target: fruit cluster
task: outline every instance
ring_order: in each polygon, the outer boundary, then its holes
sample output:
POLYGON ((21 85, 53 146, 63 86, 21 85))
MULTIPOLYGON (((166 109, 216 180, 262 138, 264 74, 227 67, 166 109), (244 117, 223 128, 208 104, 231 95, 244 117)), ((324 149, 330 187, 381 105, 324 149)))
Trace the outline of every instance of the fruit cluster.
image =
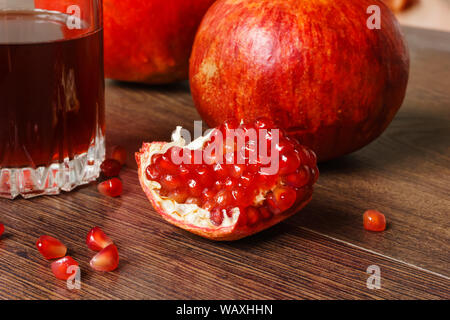
POLYGON ((267 220, 287 210, 296 204, 310 198, 312 193, 312 186, 318 178, 317 160, 313 151, 301 145, 294 139, 287 137, 284 131, 276 128, 270 119, 259 119, 253 123, 241 123, 234 121, 227 121, 212 132, 211 137, 203 146, 202 150, 191 150, 186 148, 172 147, 165 152, 153 155, 150 165, 146 168, 146 176, 148 180, 155 181, 161 184, 160 195, 180 203, 194 204, 210 212, 211 222, 217 226, 221 226, 225 215, 232 216, 234 208, 239 208, 241 213, 239 218, 240 222, 252 226, 263 220, 267 220), (278 170, 272 174, 267 173, 268 164, 262 161, 261 143, 267 144, 266 153, 268 157, 272 156, 271 146, 274 134, 278 134, 278 141, 274 146, 278 154, 277 158, 272 160, 278 162, 278 170), (240 144, 234 138, 239 131, 245 135, 245 141, 240 144), (181 164, 174 163, 174 154, 186 160, 181 164), (200 165, 194 160, 198 152, 203 160, 200 165), (220 150, 219 153, 203 153, 207 150, 220 150), (247 135, 249 130, 254 130, 254 136, 247 135), (252 162, 251 152, 257 154, 252 162), (264 135, 264 141, 257 140, 264 135), (236 163, 238 159, 242 159, 241 163, 236 163), (260 130, 264 130, 262 136, 260 130))
MULTIPOLYGON (((77 272, 79 264, 70 256, 66 256, 67 248, 62 242, 55 238, 47 235, 43 235, 36 241, 36 246, 44 258, 48 260, 59 259, 51 263, 51 268, 56 278, 63 280, 67 280, 77 272)), ((86 244, 91 250, 100 251, 90 260, 90 265, 94 270, 107 272, 115 270, 117 268, 119 261, 119 257, 117 248, 106 234, 98 227, 95 227, 90 230, 86 238, 86 244)))

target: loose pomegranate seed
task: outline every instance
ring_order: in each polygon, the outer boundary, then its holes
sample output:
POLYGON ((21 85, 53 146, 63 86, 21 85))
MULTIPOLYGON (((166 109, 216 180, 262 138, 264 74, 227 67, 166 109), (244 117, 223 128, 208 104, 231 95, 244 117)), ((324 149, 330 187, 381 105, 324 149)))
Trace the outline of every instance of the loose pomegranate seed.
POLYGON ((104 248, 91 259, 90 264, 94 270, 107 272, 115 270, 118 266, 119 260, 119 256, 117 248, 114 244, 110 244, 110 245, 104 248))
POLYGON ((186 203, 195 204, 210 212, 211 220, 214 224, 223 223, 223 214, 228 212, 229 208, 242 208, 244 218, 240 219, 240 223, 257 224, 261 221, 270 219, 275 215, 287 210, 302 199, 310 196, 311 186, 318 177, 318 172, 314 153, 301 145, 294 139, 289 138, 283 130, 274 131, 274 124, 271 120, 262 118, 253 123, 240 123, 234 120, 228 121, 212 132, 211 139, 204 144, 203 149, 195 150, 183 149, 179 147, 171 147, 163 154, 154 154, 145 172, 147 179, 158 182, 161 186, 159 194, 180 203, 186 203), (279 153, 279 171, 271 173, 265 170, 271 166, 267 162, 265 156, 258 153, 261 144, 267 144, 269 153, 272 146, 271 142, 277 132, 279 132, 279 141, 276 147, 279 153), (245 141, 234 140, 235 131, 231 140, 229 134, 236 129, 247 134, 245 141), (180 164, 173 161, 173 155, 190 161, 180 164), (197 163, 191 162, 197 157, 203 159, 206 154, 208 162, 197 163), (265 141, 258 142, 262 128, 265 141), (261 203, 265 203, 265 207, 261 210, 261 203), (258 131, 252 134, 252 128, 258 131), (243 163, 237 162, 239 158, 243 163))
POLYGON ((122 166, 121 165, 117 160, 113 159, 107 159, 105 160, 104 160, 100 167, 102 172, 104 176, 109 177, 115 177, 119 175, 120 171, 122 166))
POLYGON ((118 161, 120 164, 122 166, 126 164, 127 156, 127 152, 125 148, 120 146, 115 146, 112 153, 112 158, 118 161))
POLYGON ((0 223, 0 238, 4 232, 4 225, 0 223))
POLYGON ((40 237, 39 237, 36 243, 36 245, 39 251, 43 256, 45 258, 49 260, 52 259, 60 258, 65 256, 67 252, 67 247, 61 242, 57 239, 50 236, 44 235, 40 237))
POLYGON ((369 231, 376 231, 374 232, 384 231, 386 228, 386 220, 384 215, 378 211, 374 210, 368 210, 364 213, 363 218, 363 224, 365 229, 369 231))
POLYGON ((72 257, 68 256, 65 257, 55 261, 51 264, 51 267, 52 271, 56 278, 63 280, 66 280, 77 272, 77 268, 73 268, 73 266, 74 266, 78 267, 79 265, 72 257), (69 269, 69 267, 72 267, 72 268, 69 269))
POLYGON ((103 195, 113 197, 117 197, 121 195, 123 190, 123 186, 121 180, 117 178, 113 178, 113 179, 108 180, 98 184, 98 191, 103 195))
POLYGON ((98 227, 93 227, 88 233, 86 239, 86 243, 88 247, 92 250, 97 251, 99 251, 111 244, 113 243, 109 237, 98 227))

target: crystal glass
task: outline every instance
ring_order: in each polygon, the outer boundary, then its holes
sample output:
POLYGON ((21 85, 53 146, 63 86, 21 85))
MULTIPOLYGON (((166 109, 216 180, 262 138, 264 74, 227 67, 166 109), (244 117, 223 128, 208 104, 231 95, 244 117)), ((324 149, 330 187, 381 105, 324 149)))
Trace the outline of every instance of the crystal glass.
POLYGON ((102 22, 102 0, 0 0, 0 197, 13 198, 20 195, 26 198, 41 195, 52 195, 71 190, 80 185, 85 184, 97 178, 105 155, 104 138, 105 113, 104 108, 103 35, 102 22))

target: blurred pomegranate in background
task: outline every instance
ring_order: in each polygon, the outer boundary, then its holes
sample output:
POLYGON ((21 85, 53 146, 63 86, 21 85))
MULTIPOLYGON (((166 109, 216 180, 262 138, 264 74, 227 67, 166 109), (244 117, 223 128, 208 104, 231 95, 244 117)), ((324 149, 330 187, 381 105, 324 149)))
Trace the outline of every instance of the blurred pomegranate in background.
POLYGON ((391 11, 380 0, 337 1, 305 0, 218 0, 205 16, 196 37, 190 63, 190 85, 197 109, 209 126, 213 127, 230 118, 252 121, 259 117, 271 118, 281 127, 315 151, 322 162, 354 151, 368 144, 385 130, 400 107, 404 98, 409 74, 409 55, 397 22, 391 11), (367 24, 369 18, 368 7, 375 4, 381 8, 381 29, 370 29, 367 24))
POLYGON ((188 62, 196 31, 205 13, 214 0, 104 0, 104 19, 105 69, 106 77, 118 80, 159 84, 188 79, 188 62))
POLYGON ((382 0, 392 11, 396 12, 400 12, 404 10, 415 3, 417 1, 415 0, 382 0))

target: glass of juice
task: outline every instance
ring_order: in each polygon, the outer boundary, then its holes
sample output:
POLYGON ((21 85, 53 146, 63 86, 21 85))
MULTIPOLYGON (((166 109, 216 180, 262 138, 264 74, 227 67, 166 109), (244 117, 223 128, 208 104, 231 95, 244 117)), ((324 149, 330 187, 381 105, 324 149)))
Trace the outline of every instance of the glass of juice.
POLYGON ((0 197, 12 198, 21 195, 26 198, 42 195, 52 195, 71 190, 96 179, 100 171, 99 167, 105 156, 104 138, 105 126, 102 9, 102 0, 0 0, 0 197))

